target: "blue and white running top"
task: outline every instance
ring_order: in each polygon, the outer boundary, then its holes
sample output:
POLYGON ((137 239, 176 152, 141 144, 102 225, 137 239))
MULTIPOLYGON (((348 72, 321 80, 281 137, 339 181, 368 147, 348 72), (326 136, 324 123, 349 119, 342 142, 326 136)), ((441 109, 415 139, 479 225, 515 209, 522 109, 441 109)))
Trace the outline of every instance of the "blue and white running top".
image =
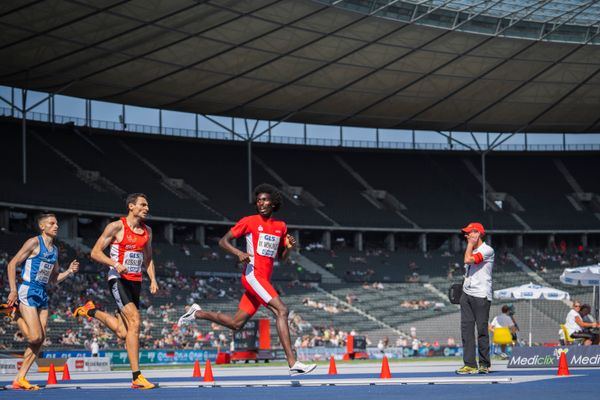
POLYGON ((23 281, 18 290, 19 301, 28 306, 39 308, 48 308, 48 299, 46 287, 58 258, 58 252, 55 245, 51 251, 48 250, 41 235, 38 238, 40 249, 37 255, 29 258, 21 265, 23 281))
POLYGON ((27 282, 31 285, 35 285, 46 286, 56 263, 58 258, 58 253, 55 245, 50 252, 47 248, 41 235, 37 236, 40 248, 38 255, 28 258, 22 265, 22 276, 23 282, 27 282))

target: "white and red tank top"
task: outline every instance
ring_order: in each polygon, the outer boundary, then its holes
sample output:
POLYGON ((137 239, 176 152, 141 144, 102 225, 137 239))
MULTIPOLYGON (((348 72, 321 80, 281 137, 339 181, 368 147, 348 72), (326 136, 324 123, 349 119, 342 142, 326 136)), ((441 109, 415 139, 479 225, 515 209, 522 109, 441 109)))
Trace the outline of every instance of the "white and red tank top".
POLYGON ((266 219, 258 215, 251 215, 243 218, 237 222, 235 226, 230 229, 233 237, 238 238, 242 236, 246 236, 246 251, 250 256, 249 264, 253 266, 253 270, 256 276, 262 277, 270 280, 273 270, 274 261, 278 254, 279 248, 284 246, 285 238, 287 234, 287 226, 283 221, 272 218, 266 219))
POLYGON ((117 262, 127 268, 127 272, 119 274, 114 267, 110 267, 108 278, 109 280, 114 279, 121 278, 132 281, 142 282, 142 268, 144 264, 144 255, 143 251, 145 246, 149 239, 148 231, 144 223, 140 223, 144 233, 139 234, 133 231, 128 225, 126 217, 119 218, 123 224, 123 237, 121 241, 112 243, 110 249, 110 257, 115 263, 117 262))

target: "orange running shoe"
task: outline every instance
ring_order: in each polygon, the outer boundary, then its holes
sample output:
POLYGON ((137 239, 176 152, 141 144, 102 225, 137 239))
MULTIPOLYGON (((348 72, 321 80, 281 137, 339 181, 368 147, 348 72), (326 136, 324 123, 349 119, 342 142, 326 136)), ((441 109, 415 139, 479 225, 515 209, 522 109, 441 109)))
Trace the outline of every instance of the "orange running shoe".
POLYGON ((13 381, 12 385, 12 389, 17 390, 39 390, 42 388, 41 387, 37 385, 33 385, 30 383, 28 381, 25 377, 23 377, 13 381))
POLYGON ((76 308, 73 312, 73 316, 76 317, 88 317, 88 320, 92 318, 88 315, 88 311, 96 308, 94 303, 90 300, 82 306, 76 308))
POLYGON ((10 322, 16 319, 17 306, 9 306, 5 303, 2 304, 0 304, 0 314, 6 322, 10 322))
POLYGON ((146 389, 154 389, 158 386, 157 385, 150 382, 142 375, 140 374, 136 380, 132 381, 131 389, 132 388, 137 389, 141 389, 145 390, 146 389))

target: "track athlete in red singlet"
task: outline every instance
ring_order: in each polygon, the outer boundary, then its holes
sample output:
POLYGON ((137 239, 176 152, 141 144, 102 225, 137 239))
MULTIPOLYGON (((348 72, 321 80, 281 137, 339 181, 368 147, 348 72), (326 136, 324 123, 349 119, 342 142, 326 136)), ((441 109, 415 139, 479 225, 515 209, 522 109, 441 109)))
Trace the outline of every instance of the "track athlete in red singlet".
POLYGON ((140 325, 139 302, 142 278, 142 267, 146 266, 146 271, 150 279, 150 293, 155 294, 158 289, 152 257, 152 230, 143 222, 149 211, 149 207, 146 196, 140 193, 135 193, 128 196, 126 200, 128 215, 108 224, 92 250, 91 255, 93 260, 108 267, 108 286, 117 304, 118 312, 115 316, 97 309, 92 301, 88 301, 85 305, 77 308, 74 312, 75 317, 81 316, 95 318, 114 332, 119 338, 124 339, 133 375, 132 388, 141 389, 152 389, 157 386, 150 382, 140 373, 139 362, 139 339, 140 325), (110 257, 103 252, 110 244, 110 257))
POLYGON ((178 325, 183 325, 197 319, 202 319, 211 321, 235 330, 240 330, 257 311, 261 304, 271 310, 276 318, 277 331, 290 368, 289 372, 291 376, 303 375, 312 371, 316 368, 315 364, 306 365, 298 361, 292 349, 288 324, 288 309, 272 286, 270 281, 273 270, 274 259, 279 256, 282 260, 286 259, 290 251, 296 244, 296 239, 287 233, 287 228, 284 222, 273 218, 272 214, 281 207, 281 195, 277 189, 270 185, 263 184, 254 189, 255 203, 258 214, 242 218, 218 243, 225 250, 238 258, 245 266, 242 278, 242 284, 246 290, 241 299, 237 313, 233 316, 216 312, 202 311, 199 305, 193 304, 179 320, 178 325), (243 236, 246 240, 246 252, 240 251, 231 244, 231 240, 243 236))

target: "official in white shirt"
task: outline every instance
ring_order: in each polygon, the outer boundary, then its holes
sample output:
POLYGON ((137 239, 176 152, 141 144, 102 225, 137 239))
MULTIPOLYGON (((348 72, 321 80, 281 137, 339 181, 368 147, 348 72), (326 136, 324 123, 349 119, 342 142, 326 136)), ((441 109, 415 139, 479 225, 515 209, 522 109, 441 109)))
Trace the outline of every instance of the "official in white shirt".
POLYGON ((464 256, 465 272, 462 295, 460 300, 461 312, 461 331, 463 347, 463 356, 464 366, 456 371, 457 374, 489 374, 490 362, 490 351, 488 327, 489 314, 492 297, 492 273, 494 262, 494 250, 482 240, 485 234, 485 230, 481 223, 473 222, 462 229, 467 240, 467 245, 464 256), (479 368, 475 355, 476 344, 474 331, 477 327, 477 347, 479 351, 479 368))

